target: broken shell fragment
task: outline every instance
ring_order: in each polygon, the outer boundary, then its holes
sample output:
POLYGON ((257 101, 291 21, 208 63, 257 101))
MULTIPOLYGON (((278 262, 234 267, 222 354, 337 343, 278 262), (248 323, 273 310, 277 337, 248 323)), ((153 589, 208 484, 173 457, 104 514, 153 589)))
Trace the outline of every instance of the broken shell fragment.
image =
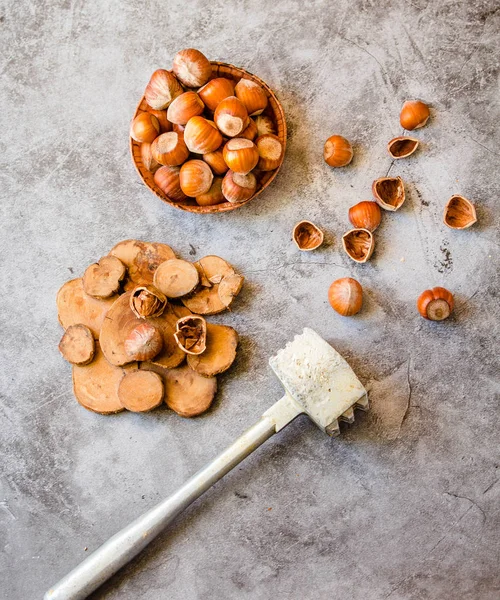
POLYGON ((176 322, 176 331, 174 335, 176 341, 180 348, 187 354, 194 355, 198 355, 204 352, 206 347, 207 324, 203 317, 196 315, 183 317, 176 322))
POLYGON ((403 182, 401 177, 392 178, 390 177, 382 177, 374 181, 372 185, 372 192, 378 204, 387 211, 396 211, 402 206, 405 200, 405 191, 403 182))
POLYGON ((154 285, 168 298, 179 298, 190 294, 197 286, 199 282, 199 276, 196 267, 190 262, 179 259, 172 259, 164 262, 156 269, 154 276, 154 285))
POLYGON ((375 243, 373 235, 369 230, 360 228, 349 230, 342 238, 343 248, 350 258, 356 262, 361 263, 366 263, 373 253, 375 243))
MULTIPOLYGON (((214 256, 206 256, 193 265, 197 268, 199 274, 201 287, 188 297, 182 299, 183 304, 192 312, 203 315, 220 313, 228 308, 227 302, 228 294, 224 292, 224 299, 219 294, 219 286, 225 278, 235 274, 233 267, 220 257, 214 256)), ((232 290, 233 298, 235 289, 233 286, 232 290)))
POLYGON ((451 228, 459 230, 468 228, 474 224, 477 220, 476 210, 474 204, 463 196, 457 195, 453 195, 447 203, 444 210, 444 224, 451 228))
POLYGON ((419 140, 409 137, 403 136, 402 136, 391 139, 388 144, 387 149, 392 158, 397 159, 405 158, 409 156, 414 153, 417 149, 419 145, 419 140))
POLYGON ((306 251, 311 251, 318 248, 324 242, 324 234, 316 225, 309 221, 300 221, 295 226, 293 230, 293 239, 299 250, 306 251))
POLYGON ((89 328, 82 324, 79 324, 68 327, 63 335, 59 344, 59 349, 64 359, 73 364, 78 365, 86 365, 93 361, 95 350, 95 343, 93 335, 89 328))
POLYGON ((153 317, 157 317, 162 314, 167 304, 166 296, 159 290, 153 286, 139 286, 134 289, 130 297, 130 307, 136 316, 140 318, 153 317))
POLYGON ((113 256, 104 256, 98 262, 89 266, 86 270, 83 277, 83 286, 85 293, 96 298, 107 298, 119 291, 120 283, 126 275, 126 267, 119 259, 113 256))

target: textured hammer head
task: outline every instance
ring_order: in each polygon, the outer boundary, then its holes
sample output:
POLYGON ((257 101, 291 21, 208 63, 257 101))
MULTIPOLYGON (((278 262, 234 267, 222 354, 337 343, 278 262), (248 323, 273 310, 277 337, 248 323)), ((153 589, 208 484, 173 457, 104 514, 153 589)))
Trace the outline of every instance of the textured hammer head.
POLYGON ((338 419, 350 422, 354 420, 353 408, 360 408, 366 410, 368 406, 367 392, 351 368, 338 352, 313 330, 305 328, 302 334, 298 335, 274 356, 269 361, 270 365, 283 384, 289 395, 303 408, 305 413, 323 430, 332 435, 338 433, 338 419))

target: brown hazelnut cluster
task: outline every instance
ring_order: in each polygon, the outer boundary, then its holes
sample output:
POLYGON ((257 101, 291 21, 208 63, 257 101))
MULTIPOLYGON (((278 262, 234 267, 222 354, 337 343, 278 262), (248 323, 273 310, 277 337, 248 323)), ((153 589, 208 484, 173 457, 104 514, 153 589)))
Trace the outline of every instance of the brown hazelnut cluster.
MULTIPOLYGON (((398 211, 405 201, 405 188, 402 178, 384 176, 373 181, 372 192, 375 201, 362 201, 351 207, 348 216, 353 228, 342 236, 343 247, 348 256, 357 263, 366 263, 373 253, 375 243, 373 233, 381 223, 382 209, 392 212, 398 211)), ((342 316, 351 316, 360 311, 362 304, 362 287, 356 280, 347 277, 334 281, 330 286, 328 296, 330 305, 342 316)), ((422 317, 434 321, 446 319, 452 311, 454 304, 453 296, 446 288, 436 287, 422 293, 417 302, 417 308, 422 317)), ((453 229, 466 229, 477 221, 475 207, 469 200, 459 195, 453 195, 447 203, 444 210, 444 224, 453 229)), ((324 160, 331 167, 344 167, 351 162, 354 154, 350 141, 339 135, 332 135, 324 144, 324 160)), ((400 124, 405 129, 411 131, 425 126, 430 116, 429 106, 419 100, 411 100, 404 103, 400 113, 400 124)), ((403 159, 410 156, 418 149, 419 139, 402 135, 389 141, 387 149, 393 160, 403 159)))
POLYGON ((213 206, 224 202, 241 203, 249 200, 257 192, 259 172, 275 171, 282 162, 284 147, 276 134, 277 128, 268 107, 268 94, 258 83, 249 78, 232 79, 212 76, 212 63, 197 49, 184 49, 174 56, 172 71, 158 69, 153 73, 144 93, 145 99, 150 108, 138 114, 131 123, 130 136, 141 145, 141 156, 144 167, 154 174, 154 183, 174 202, 180 202, 193 197, 199 206, 213 206))

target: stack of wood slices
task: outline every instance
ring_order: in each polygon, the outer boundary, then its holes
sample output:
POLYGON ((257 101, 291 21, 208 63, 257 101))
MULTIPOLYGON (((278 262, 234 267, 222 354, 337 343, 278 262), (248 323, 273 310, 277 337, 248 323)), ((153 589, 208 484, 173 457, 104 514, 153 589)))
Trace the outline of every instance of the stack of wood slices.
POLYGON ((126 409, 136 412, 148 411, 164 403, 184 418, 195 416, 209 409, 217 390, 217 375, 229 369, 235 358, 238 339, 237 331, 230 327, 206 322, 205 317, 228 309, 241 289, 244 278, 226 261, 216 256, 207 256, 194 263, 177 258, 169 245, 130 240, 117 243, 109 254, 87 268, 83 277, 69 281, 62 286, 57 295, 58 318, 65 331, 59 346, 62 356, 73 365, 73 385, 76 398, 85 408, 103 414, 112 414, 126 409))

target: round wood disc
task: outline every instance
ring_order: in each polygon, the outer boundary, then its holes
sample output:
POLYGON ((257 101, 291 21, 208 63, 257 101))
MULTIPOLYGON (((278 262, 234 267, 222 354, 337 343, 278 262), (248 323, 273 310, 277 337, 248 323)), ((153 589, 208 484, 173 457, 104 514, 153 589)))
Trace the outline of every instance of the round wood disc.
POLYGON ((208 410, 213 400, 217 390, 217 381, 215 377, 208 378, 200 375, 186 365, 177 368, 164 371, 165 391, 165 400, 167 405, 179 415, 185 417, 192 417, 200 414, 208 410))
POLYGON ((164 395, 164 387, 162 379, 159 375, 151 371, 141 370, 127 372, 119 384, 118 391, 119 399, 123 407, 133 412, 144 412, 154 409, 162 403, 164 395))
POLYGON ((238 342, 238 334, 232 327, 207 323, 206 349, 201 355, 188 355, 187 360, 189 366, 201 375, 205 377, 210 377, 226 371, 232 364, 236 356, 236 350, 238 342))
POLYGON ((89 328, 81 324, 69 326, 63 335, 59 344, 59 349, 63 357, 70 363, 78 365, 84 365, 89 364, 93 360, 95 352, 95 344, 93 334, 89 328))
POLYGON ((160 290, 167 298, 179 298, 188 295, 197 287, 199 280, 199 275, 197 270, 193 263, 179 259, 170 259, 159 265, 155 272, 153 281, 156 288, 160 290))

